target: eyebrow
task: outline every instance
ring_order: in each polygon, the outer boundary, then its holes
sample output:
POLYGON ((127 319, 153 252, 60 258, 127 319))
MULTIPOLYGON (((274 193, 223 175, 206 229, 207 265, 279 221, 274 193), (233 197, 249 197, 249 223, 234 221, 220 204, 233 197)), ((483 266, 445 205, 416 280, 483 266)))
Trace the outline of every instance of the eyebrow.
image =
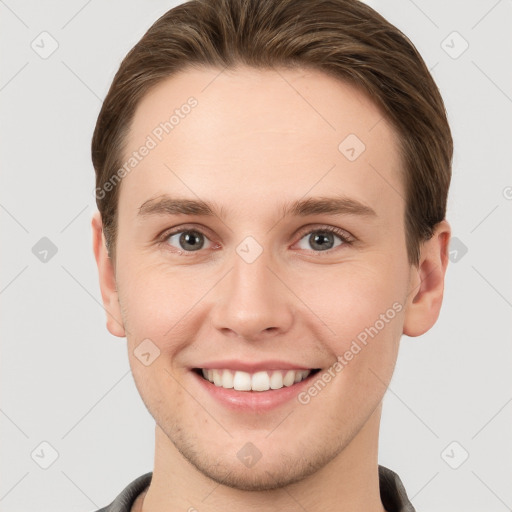
MULTIPOLYGON (((298 200, 281 205, 281 212, 283 216, 297 216, 302 217, 321 214, 338 215, 355 215, 367 217, 377 217, 376 212, 370 207, 358 201, 345 196, 327 197, 322 196, 298 200)), ((138 217, 147 217, 157 215, 193 215, 225 218, 225 210, 216 203, 195 199, 174 198, 165 194, 145 201, 138 210, 138 217)))

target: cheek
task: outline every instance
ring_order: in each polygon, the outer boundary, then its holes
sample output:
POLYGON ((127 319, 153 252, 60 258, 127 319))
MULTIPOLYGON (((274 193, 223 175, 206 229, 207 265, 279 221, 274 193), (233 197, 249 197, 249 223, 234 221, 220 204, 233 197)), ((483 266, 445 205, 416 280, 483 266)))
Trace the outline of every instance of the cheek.
POLYGON ((336 272, 324 277, 307 300, 308 304, 333 332, 325 339, 333 356, 333 364, 329 373, 336 375, 334 381, 340 397, 347 407, 368 402, 368 406, 377 404, 391 378, 396 360, 403 324, 405 279, 404 268, 400 268, 400 261, 385 259, 380 262, 371 264, 355 262, 337 267, 336 272))
POLYGON ((310 307, 325 323, 331 330, 332 338, 342 348, 367 328, 377 323, 377 327, 382 331, 391 332, 390 325, 394 327, 401 322, 402 317, 400 313, 403 308, 404 291, 406 287, 406 272, 395 261, 384 265, 350 262, 314 279, 314 288, 308 285, 309 277, 303 277, 301 293, 310 307), (384 321, 386 328, 382 329, 384 321))
POLYGON ((134 262, 127 262, 123 268, 123 275, 119 275, 119 282, 123 284, 120 290, 120 298, 127 313, 131 327, 138 336, 154 337, 155 339, 162 338, 172 330, 182 328, 179 323, 186 321, 186 317, 195 303, 207 290, 205 282, 198 279, 197 271, 183 267, 170 269, 169 265, 158 264, 152 265, 134 262))

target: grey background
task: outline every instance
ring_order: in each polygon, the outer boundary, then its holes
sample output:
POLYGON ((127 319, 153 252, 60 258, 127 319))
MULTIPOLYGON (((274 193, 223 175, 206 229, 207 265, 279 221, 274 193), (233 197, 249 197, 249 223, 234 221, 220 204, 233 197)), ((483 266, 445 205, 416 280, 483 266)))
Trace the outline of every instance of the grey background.
MULTIPOLYGON (((179 2, 157 1, 37 1, 0 0, 1 74, 0 78, 2 175, 0 191, 1 248, 0 287, 2 337, 0 426, 2 439, 0 511, 86 512, 107 505, 130 481, 153 468, 154 423, 140 399, 129 370, 125 340, 111 336, 106 329, 91 242, 90 218, 94 210, 94 174, 90 158, 90 140, 101 102, 123 56, 161 14, 179 2), (47 243, 46 236, 58 250, 41 261, 47 243), (47 59, 36 53, 51 49, 52 37, 59 46, 47 59), (53 449, 58 457, 46 470, 40 466, 52 463, 53 449)), ((512 472, 511 271, 512 177, 511 173, 512 51, 512 0, 453 1, 395 0, 367 2, 407 34, 423 56, 443 93, 456 144, 448 214, 455 238, 447 278, 443 309, 436 325, 420 338, 403 337, 397 368, 384 402, 379 462, 397 471, 418 511, 504 511, 512 508, 512 472)))

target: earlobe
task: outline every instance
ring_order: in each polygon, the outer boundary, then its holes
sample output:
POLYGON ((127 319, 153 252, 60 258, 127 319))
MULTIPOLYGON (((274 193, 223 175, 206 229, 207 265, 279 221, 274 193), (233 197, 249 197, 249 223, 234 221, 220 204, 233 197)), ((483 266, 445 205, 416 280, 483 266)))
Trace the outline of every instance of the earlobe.
POLYGON ((414 337, 425 333, 434 325, 438 318, 442 303, 444 291, 444 282, 448 261, 448 247, 451 234, 451 228, 447 221, 443 220, 436 226, 433 236, 428 240, 422 243, 419 265, 411 268, 410 291, 408 295, 403 330, 403 334, 414 337))
POLYGON ((98 269, 99 281, 103 304, 107 317, 107 328, 112 335, 125 338, 126 334, 123 323, 116 283, 115 274, 112 262, 107 252, 102 226, 101 212, 97 211, 93 215, 91 221, 93 244, 93 249, 98 269))

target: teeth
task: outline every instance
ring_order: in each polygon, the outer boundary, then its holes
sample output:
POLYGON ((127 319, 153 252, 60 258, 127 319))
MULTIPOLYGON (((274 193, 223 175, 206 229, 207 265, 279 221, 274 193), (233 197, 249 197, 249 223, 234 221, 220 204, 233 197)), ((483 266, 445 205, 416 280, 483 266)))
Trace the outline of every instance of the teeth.
POLYGON ((234 377, 232 373, 228 371, 224 371, 223 373, 222 371, 222 387, 229 389, 233 388, 234 386, 234 377))
MULTIPOLYGON (((234 375, 233 382, 233 386, 235 390, 244 391, 251 391, 251 377, 249 373, 238 371, 236 371, 234 375)), ((219 371, 214 369, 214 375, 219 371)))
POLYGON ((261 371, 256 373, 252 376, 252 387, 251 385, 253 391, 266 391, 270 389, 270 379, 269 374, 265 371, 261 371))
POLYGON ((213 381, 216 386, 222 386, 222 374, 219 372, 215 370, 213 370, 213 381))
POLYGON ((271 376, 269 380, 269 384, 271 389, 279 389, 283 387, 283 377, 282 373, 278 371, 274 371, 271 376))
POLYGON ((291 370, 287 372, 283 379, 283 384, 288 387, 294 384, 295 378, 296 373, 301 373, 299 372, 295 372, 291 370))
POLYGON ((216 386, 241 391, 267 391, 270 389, 280 389, 284 387, 288 387, 305 379, 311 372, 310 370, 283 370, 261 371, 252 374, 242 371, 233 371, 226 369, 203 369, 202 374, 204 378, 211 382, 216 386))

